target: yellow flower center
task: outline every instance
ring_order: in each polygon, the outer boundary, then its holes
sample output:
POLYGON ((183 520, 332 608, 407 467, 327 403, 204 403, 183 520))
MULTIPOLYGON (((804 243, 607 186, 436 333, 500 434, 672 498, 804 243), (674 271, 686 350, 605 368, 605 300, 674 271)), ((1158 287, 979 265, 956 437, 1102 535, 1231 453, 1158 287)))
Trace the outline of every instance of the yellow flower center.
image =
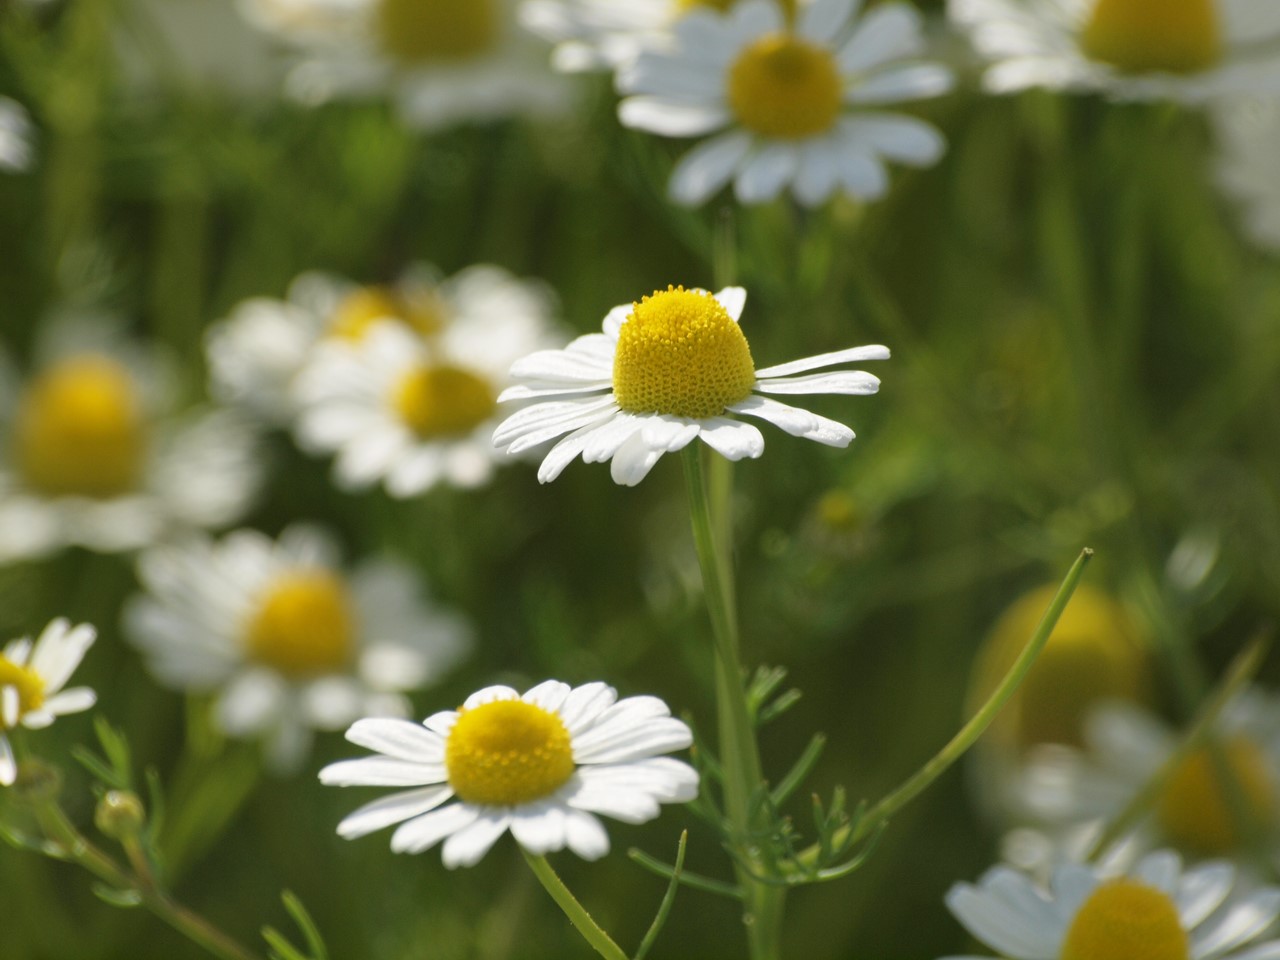
POLYGON ((1242 840, 1238 816, 1242 815, 1261 825, 1274 824, 1275 788, 1261 747, 1246 738, 1236 737, 1221 743, 1219 753, 1225 769, 1235 782, 1223 785, 1220 766, 1208 747, 1193 752, 1177 768, 1167 783, 1157 806, 1158 820, 1170 839, 1183 849, 1208 856, 1224 854, 1239 848, 1242 840))
POLYGON ((486 380, 467 370, 447 365, 428 366, 424 365, 411 370, 395 388, 393 400, 395 409, 406 424, 423 440, 465 434, 490 419, 496 409, 496 398, 492 385, 486 380))
MULTIPOLYGON (((1121 606, 1104 593, 1089 587, 1080 587, 1063 614, 1050 639, 1002 717, 997 722, 997 734, 1020 746, 1048 743, 1082 745, 1082 720, 1093 704, 1105 699, 1144 700, 1147 692, 1147 652, 1139 632, 1121 606)), ((984 647, 975 677, 972 693, 975 699, 986 699, 1018 656, 1056 592, 1056 586, 1037 589, 1022 597, 1001 617, 984 647)))
POLYGON ((709 293, 672 287, 641 299, 621 326, 613 368, 614 395, 621 409, 633 412, 651 412, 700 419, 718 416, 728 406, 748 397, 755 382, 754 366, 746 338, 723 306, 709 293))
POLYGON ((744 127, 763 136, 785 139, 800 139, 825 132, 833 126, 840 112, 843 83, 835 60, 830 50, 788 33, 774 33, 750 43, 730 67, 728 81, 728 99, 732 110, 744 127))
POLYGON ((248 625, 245 643, 250 658, 290 676, 302 677, 340 670, 350 661, 356 633, 355 618, 348 589, 340 578, 325 570, 298 570, 280 576, 269 588, 248 625))
POLYGON ((376 32, 384 50, 390 57, 405 64, 414 65, 432 61, 460 60, 476 56, 494 48, 500 33, 498 0, 379 0, 376 13, 376 32))
MULTIPOLYGON (((32 710, 38 709, 43 705, 45 688, 43 679, 32 670, 16 664, 0 656, 0 689, 10 686, 17 688, 19 699, 19 717, 32 710)), ((0 714, 0 730, 6 729, 3 718, 0 714)))
POLYGON ((121 364, 104 356, 86 355, 66 359, 44 372, 28 387, 18 406, 14 429, 16 461, 24 478, 34 488, 49 495, 106 498, 122 495, 137 488, 145 463, 146 432, 142 407, 133 379, 121 364))
POLYGON ((1087 899, 1074 918, 1064 940, 1060 960, 1190 960, 1189 944, 1175 905, 1167 894, 1134 880, 1122 879, 1103 884, 1087 899))
POLYGON ((1215 0, 1099 0, 1082 34, 1082 48, 1091 57, 1130 72, 1159 71, 1177 73, 1192 73, 1210 68, 1222 58, 1221 24, 1215 0))
MULTIPOLYGON (((678 11, 682 14, 700 8, 710 8, 725 13, 729 12, 740 0, 675 0, 678 11)), ((796 11, 797 0, 777 0, 789 20, 793 17, 796 11)))
POLYGON ((329 335, 355 342, 361 340, 375 324, 387 320, 399 321, 424 336, 435 334, 445 325, 446 312, 438 297, 427 295, 410 299, 401 297, 394 292, 382 287, 358 288, 341 300, 329 321, 329 335))
POLYGON ((528 803, 552 794, 567 781, 575 769, 569 733, 557 715, 522 701, 502 700, 463 710, 448 736, 445 758, 449 784, 460 798, 466 802, 491 806, 513 806, 528 803))

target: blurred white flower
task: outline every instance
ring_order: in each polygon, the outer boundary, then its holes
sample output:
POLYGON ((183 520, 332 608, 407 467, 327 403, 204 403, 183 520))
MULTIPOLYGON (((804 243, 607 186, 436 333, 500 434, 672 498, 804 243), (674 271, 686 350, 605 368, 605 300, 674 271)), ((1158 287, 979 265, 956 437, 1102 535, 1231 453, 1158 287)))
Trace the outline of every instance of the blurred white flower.
POLYGON ((1213 112, 1218 140, 1217 178, 1224 191, 1236 199, 1240 207, 1247 232, 1259 246, 1280 253, 1280 98, 1263 101, 1245 101, 1223 104, 1213 112))
POLYGON ((1280 40, 1280 4, 1269 0, 966 0, 948 0, 951 20, 968 34, 979 55, 989 63, 982 82, 989 93, 1007 93, 1034 87, 1106 94, 1115 100, 1170 100, 1193 104, 1223 97, 1280 93, 1280 55, 1273 44, 1280 40))
POLYGON ((347 740, 375 751, 378 755, 335 763, 320 771, 320 780, 328 785, 413 787, 360 807, 340 823, 338 834, 351 839, 400 823, 390 842, 393 852, 421 853, 444 841, 442 856, 446 868, 474 865, 508 829, 523 848, 536 856, 568 848, 585 859, 596 860, 609 852, 609 838, 595 813, 632 823, 644 823, 658 816, 661 804, 692 801, 697 795, 698 775, 689 764, 660 755, 692 745, 691 731, 657 697, 639 696, 616 701, 616 690, 601 682, 575 687, 549 680, 522 694, 506 686, 487 687, 470 696, 459 709, 435 713, 420 724, 393 720, 360 720, 347 733, 347 740))
POLYGON ((331 337, 317 346, 293 387, 297 407, 296 436, 301 447, 316 454, 335 453, 334 476, 342 488, 355 491, 382 481, 393 497, 413 497, 440 482, 467 489, 488 483, 496 466, 510 459, 494 449, 490 439, 498 421, 497 397, 510 382, 508 372, 515 358, 564 342, 558 327, 550 318, 552 300, 542 284, 516 279, 496 267, 472 267, 440 286, 441 324, 428 336, 403 324, 377 324, 358 340, 331 337))
POLYGON ((29 169, 33 161, 34 153, 33 140, 34 134, 30 117, 25 108, 18 102, 6 97, 0 97, 0 170, 10 172, 23 172, 29 169))
MULTIPOLYGON (((1206 746, 1193 751, 1175 768, 1139 829, 1147 846, 1169 845, 1194 855, 1225 855, 1239 850, 1248 838, 1246 827, 1261 828, 1268 842, 1275 843, 1280 805, 1280 699, 1255 689, 1237 698, 1225 710, 1218 727, 1218 748, 1251 823, 1242 829, 1229 791, 1222 785, 1213 753, 1206 746)), ((1046 744, 1030 753, 1021 771, 1008 785, 1008 805, 1023 821, 1061 831, 1112 819, 1135 797, 1179 746, 1180 734, 1150 712, 1132 703, 1115 701, 1098 705, 1086 718, 1083 749, 1046 744)))
POLYGON ((49 726, 59 716, 88 710, 96 701, 96 694, 89 687, 63 688, 96 638, 96 630, 87 623, 72 627, 68 621, 60 618, 49 623, 33 645, 28 637, 9 642, 0 654, 0 785, 9 786, 16 782, 17 768, 7 732, 20 725, 29 729, 39 729, 49 726))
POLYGON ((237 520, 248 507, 262 478, 254 433, 240 417, 226 410, 175 411, 175 392, 161 358, 149 349, 125 340, 108 320, 97 318, 74 323, 54 323, 44 328, 31 376, 24 383, 5 359, 0 357, 0 484, 0 562, 37 557, 74 544, 105 553, 133 550, 185 529, 221 527, 237 520))
POLYGON ((435 683, 469 650, 470 630, 460 618, 431 606, 411 569, 391 562, 365 562, 349 570, 342 568, 333 539, 316 528, 295 524, 275 540, 253 530, 238 530, 215 542, 204 539, 150 549, 139 556, 138 574, 145 591, 126 606, 124 617, 128 637, 146 654, 150 671, 165 685, 179 690, 216 691, 215 718, 230 737, 262 739, 272 764, 283 771, 296 768, 308 752, 312 730, 339 730, 362 716, 406 716, 411 706, 403 693, 435 683))
POLYGON ((771 0, 745 0, 725 14, 699 9, 686 14, 675 26, 669 50, 646 52, 618 74, 618 89, 627 96, 618 107, 622 124, 670 137, 713 136, 683 156, 673 172, 668 191, 675 203, 700 205, 732 180, 740 203, 767 203, 788 187, 804 205, 818 205, 839 191, 867 200, 882 196, 888 188, 887 161, 923 168, 935 163, 945 151, 945 140, 935 127, 915 117, 875 109, 879 106, 936 97, 950 90, 954 79, 946 66, 918 60, 926 49, 920 13, 899 1, 881 4, 859 15, 857 0, 816 0, 799 11, 792 26, 781 8, 771 0))
POLYGON ((571 88, 547 66, 545 48, 517 25, 515 0, 282 0, 240 0, 243 12, 255 24, 299 51, 299 61, 288 74, 287 91, 305 103, 319 103, 338 98, 393 98, 406 125, 429 131, 468 122, 484 122, 515 116, 559 115, 569 107, 571 88))
POLYGON ((634 303, 617 306, 603 319, 603 333, 579 337, 562 350, 541 351, 516 362, 510 373, 517 382, 498 399, 536 401, 508 417, 495 431, 493 444, 514 454, 535 450, 553 439, 564 437, 545 455, 538 476, 541 483, 553 481, 578 455, 587 463, 610 461, 614 482, 629 486, 639 484, 665 452, 675 452, 698 438, 731 461, 762 455, 765 441, 758 428, 732 415, 763 419, 791 434, 831 446, 846 447, 855 433, 843 424, 771 399, 767 395, 824 394, 869 395, 878 391, 879 379, 863 371, 809 371, 865 360, 887 359, 889 352, 884 346, 858 347, 755 370, 747 340, 737 325, 746 301, 746 290, 734 286, 716 293, 670 287, 634 303))
MULTIPOLYGON (((973 936, 1010 960, 1273 960, 1280 955, 1280 940, 1254 944, 1280 917, 1280 888, 1261 887, 1233 897, 1237 871, 1230 862, 1209 862, 1184 870, 1178 854, 1160 850, 1143 858, 1130 870, 1115 874, 1087 864, 1069 863, 1058 867, 1047 890, 1006 866, 993 868, 977 884, 959 883, 946 894, 947 907, 973 936)), ((980 960, 970 955, 946 960, 980 960)))
POLYGON ((297 410, 292 397, 293 381, 317 344, 328 337, 357 342, 379 323, 400 323, 427 337, 438 333, 455 320, 462 320, 474 313, 511 309, 529 314, 548 311, 547 294, 538 286, 514 279, 495 267, 476 266, 446 281, 430 264, 416 264, 405 271, 393 286, 361 286, 338 276, 317 272, 302 273, 290 286, 286 301, 258 296, 238 304, 229 317, 210 326, 205 339, 212 394, 225 403, 241 406, 276 426, 290 423, 297 410))

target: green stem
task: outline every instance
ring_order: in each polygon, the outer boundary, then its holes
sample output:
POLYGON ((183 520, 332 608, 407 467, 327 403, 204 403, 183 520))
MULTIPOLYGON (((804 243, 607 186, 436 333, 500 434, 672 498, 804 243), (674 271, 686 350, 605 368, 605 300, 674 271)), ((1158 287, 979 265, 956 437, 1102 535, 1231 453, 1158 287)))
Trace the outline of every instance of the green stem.
POLYGON ((523 855, 536 877, 578 931, 599 955, 610 960, 628 960, 628 956, 591 917, 569 890, 544 857, 532 855, 522 848, 523 855))
POLYGON ((146 878, 132 875, 86 839, 68 819, 56 801, 49 799, 41 802, 36 811, 39 822, 46 835, 60 846, 68 858, 114 888, 135 891, 146 908, 210 954, 220 960, 260 960, 257 956, 203 918, 177 902, 146 878))
MULTIPOLYGON (((727 519, 721 525, 712 510, 699 448, 691 445, 683 453, 693 532, 714 639, 714 666, 721 767, 724 775, 725 802, 733 845, 748 864, 757 858, 751 839, 755 829, 751 801, 764 782, 755 734, 755 727, 743 680, 731 566, 722 558, 729 540, 727 519)), ((785 893, 781 888, 757 882, 750 870, 738 867, 738 881, 744 892, 747 930, 753 960, 771 960, 780 956, 781 924, 785 893)))
MULTIPOLYGON (((929 786, 967 752, 990 725, 1023 681, 1046 644, 1076 588, 1094 552, 1086 547, 1072 566, 1029 641, 1000 683, 974 715, 939 752, 901 785, 874 805, 854 825, 836 833, 833 841, 837 846, 850 847, 871 834, 929 786)), ((797 862, 812 866, 821 852, 815 844, 798 855, 797 862)))

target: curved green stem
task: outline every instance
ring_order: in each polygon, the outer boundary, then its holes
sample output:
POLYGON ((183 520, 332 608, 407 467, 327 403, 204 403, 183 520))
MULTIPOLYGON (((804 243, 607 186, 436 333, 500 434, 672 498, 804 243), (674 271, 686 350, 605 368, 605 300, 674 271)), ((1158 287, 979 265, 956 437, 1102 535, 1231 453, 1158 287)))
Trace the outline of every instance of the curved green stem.
POLYGON ((531 854, 521 848, 525 859, 544 888, 560 907, 572 924, 599 955, 609 960, 628 960, 628 956, 591 917, 559 877, 544 857, 531 854))

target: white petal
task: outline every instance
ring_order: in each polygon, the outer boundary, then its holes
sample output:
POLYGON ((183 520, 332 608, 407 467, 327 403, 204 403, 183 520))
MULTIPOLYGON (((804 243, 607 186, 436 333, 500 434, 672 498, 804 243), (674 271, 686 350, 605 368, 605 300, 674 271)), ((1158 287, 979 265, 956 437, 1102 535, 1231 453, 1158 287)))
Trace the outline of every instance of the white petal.
POLYGON ((81 624, 67 631, 67 621, 61 620, 49 625, 42 634, 33 651, 29 668, 44 680, 47 692, 59 691, 80 663, 88 649, 96 640, 96 630, 88 624, 81 624))
POLYGON ((915 166, 928 166, 937 162, 945 152, 946 140, 934 126, 916 118, 891 114, 866 114, 847 118, 840 124, 850 140, 864 144, 876 153, 895 161, 915 166))
POLYGON ((492 685, 475 692, 466 698, 463 705, 463 709, 472 709, 485 704, 503 700, 521 700, 519 693, 511 687, 504 685, 492 685))
POLYGON ((836 371, 789 378, 770 378, 757 382, 754 389, 763 393, 799 395, 806 394, 869 395, 879 392, 880 380, 873 375, 862 371, 836 371))
POLYGON ((1213 862, 1200 865, 1184 874, 1177 890, 1176 900, 1183 927, 1189 930, 1197 927, 1220 906, 1229 894, 1235 878, 1235 868, 1228 862, 1213 862))
POLYGON ((758 395, 753 396, 730 407, 731 411, 767 420, 791 435, 813 440, 826 445, 844 448, 854 439, 854 432, 845 425, 805 410, 789 406, 758 395))
POLYGON ((951 888, 945 898, 946 904, 953 914, 970 933, 1000 953, 1026 960, 1052 960, 1062 931, 1050 930, 1031 922, 1003 898, 968 884, 959 884, 951 888))
POLYGON ((799 165, 792 188, 796 197, 803 205, 813 207, 825 202, 836 188, 839 171, 837 145, 830 137, 822 137, 805 144, 800 153, 799 165))
POLYGON ((323 784, 337 786, 423 786, 446 782, 447 775, 443 764, 429 764, 374 756, 336 762, 325 767, 319 773, 319 779, 323 784))
POLYGON ((1175 851, 1161 850, 1145 856, 1136 867, 1132 874, 1148 885, 1172 896, 1176 890, 1182 867, 1181 857, 1175 851))
POLYGON ((438 734, 419 724, 406 720, 391 718, 377 719, 362 719, 353 724, 344 736, 348 741, 394 758, 415 763, 440 764, 444 762, 444 739, 438 734))
POLYGON ((698 436, 699 423, 685 421, 681 418, 653 416, 648 418, 641 430, 633 434, 616 452, 611 463, 611 476, 616 483, 627 486, 635 486, 644 478, 663 454, 681 449, 698 436))
POLYGON ((233 736, 242 737, 257 733, 269 726, 285 707, 289 695, 284 681, 277 675, 267 670, 251 669, 233 678, 224 690, 215 706, 216 715, 220 724, 225 731, 233 736))
POLYGON ((890 355, 889 348, 879 345, 868 345, 822 354, 756 370, 757 379, 781 376, 786 376, 822 367, 868 360, 877 360, 888 359, 890 355))
POLYGON ((556 479, 569 463, 582 454, 597 430, 607 427, 612 421, 614 414, 610 413, 602 418, 579 428, 558 442, 548 453, 539 467, 538 478, 540 483, 548 483, 556 479))
POLYGON ((603 682, 593 682, 574 688, 559 710, 559 715, 572 737, 596 722, 598 717, 616 702, 617 693, 614 688, 603 682))
POLYGON ((879 159, 868 150, 843 142, 837 154, 838 172, 840 182, 845 191, 851 195, 866 200, 874 200, 884 195, 888 188, 888 175, 879 159))
POLYGON ((6 735, 0 732, 0 786, 12 786, 17 777, 17 767, 11 745, 6 735))
POLYGON ((807 39, 821 45, 829 45, 852 18, 860 4, 858 0, 816 0, 802 8, 797 25, 796 32, 807 39))
POLYGON ((1280 960, 1280 940, 1274 940, 1253 947, 1241 953, 1232 953, 1229 960, 1280 960))
POLYGON ((855 31, 839 52, 838 59, 842 74, 862 73, 881 64, 919 54, 924 46, 921 31, 921 16, 917 11, 903 3, 890 3, 880 5, 866 14, 855 31))
POLYGON ((62 691, 45 701, 42 709, 55 717, 84 711, 93 707, 96 702, 96 693, 88 687, 78 687, 62 691))
POLYGON ((391 849, 395 852, 420 853, 434 846, 446 837, 468 826, 479 818, 481 812, 471 805, 460 803, 433 810, 403 823, 392 836, 391 849))
POLYGON ((850 89, 845 96, 845 102, 853 104, 880 104, 930 98, 948 93, 954 87, 954 76, 946 67, 932 64, 918 64, 887 69, 877 73, 850 89))
POLYGON ((668 186, 668 194, 673 202, 687 206, 700 205, 724 187, 733 177, 748 153, 754 141, 752 135, 741 131, 730 131, 701 143, 683 155, 674 167, 668 186))
POLYGON ((1228 904, 1224 911, 1192 935, 1192 953, 1194 957, 1217 956, 1258 937, 1272 925, 1280 913, 1280 888, 1263 888, 1228 904))
POLYGON ((745 204, 763 203, 775 199, 784 187, 795 175, 799 161, 798 149, 791 143, 769 142, 762 145, 743 165, 735 181, 735 194, 739 201, 745 204))
MULTIPOLYGON (((611 360, 599 356, 593 351, 573 349, 574 344, 561 350, 545 350, 536 352, 516 361, 511 367, 510 376, 515 379, 558 381, 571 385, 608 379, 611 374, 611 360)), ((595 338, 601 336, 593 334, 581 339, 595 338)), ((588 340, 589 344, 593 344, 595 340, 588 340)), ((500 402, 506 397, 500 397, 500 402)))
POLYGON ((434 809, 453 795, 451 788, 446 785, 439 785, 401 792, 379 799, 360 807, 343 819, 337 827, 338 834, 347 839, 354 839, 420 815, 434 809))
POLYGON ((700 439, 727 459, 737 461, 746 458, 757 458, 762 455, 764 448, 764 437, 754 425, 726 418, 713 418, 703 424, 699 434, 700 439))
POLYGON ((714 294, 715 299, 723 306, 735 323, 739 322, 746 303, 747 295, 745 288, 735 286, 724 288, 714 294))
POLYGON ((621 101, 618 107, 618 117, 623 126, 639 129, 669 137, 690 137, 703 135, 722 128, 730 122, 729 113, 724 107, 681 103, 675 100, 658 97, 633 96, 621 101))
POLYGON ((528 690, 521 698, 524 702, 532 704, 550 712, 557 712, 567 699, 572 689, 568 684, 554 680, 547 680, 528 690))
POLYGON ((563 849, 566 843, 567 818, 565 809, 557 799, 519 808, 512 813, 510 827, 512 834, 520 845, 534 855, 542 855, 563 849))
POLYGON ((617 764, 581 766, 576 772, 579 789, 609 788, 644 793, 663 803, 687 802, 695 798, 698 792, 699 778, 697 771, 686 762, 663 756, 617 764))
POLYGON ((10 729, 17 725, 20 713, 21 701, 18 689, 12 685, 7 685, 0 689, 0 718, 3 722, 5 728, 10 729))
POLYGON ((586 811, 570 810, 566 814, 566 838, 569 849, 582 858, 589 861, 597 860, 607 854, 610 846, 607 833, 598 819, 586 811))
POLYGON ((446 840, 442 853, 443 865, 450 870, 460 866, 471 866, 478 862, 509 826, 511 817, 504 813, 485 812, 473 822, 457 830, 446 840))

